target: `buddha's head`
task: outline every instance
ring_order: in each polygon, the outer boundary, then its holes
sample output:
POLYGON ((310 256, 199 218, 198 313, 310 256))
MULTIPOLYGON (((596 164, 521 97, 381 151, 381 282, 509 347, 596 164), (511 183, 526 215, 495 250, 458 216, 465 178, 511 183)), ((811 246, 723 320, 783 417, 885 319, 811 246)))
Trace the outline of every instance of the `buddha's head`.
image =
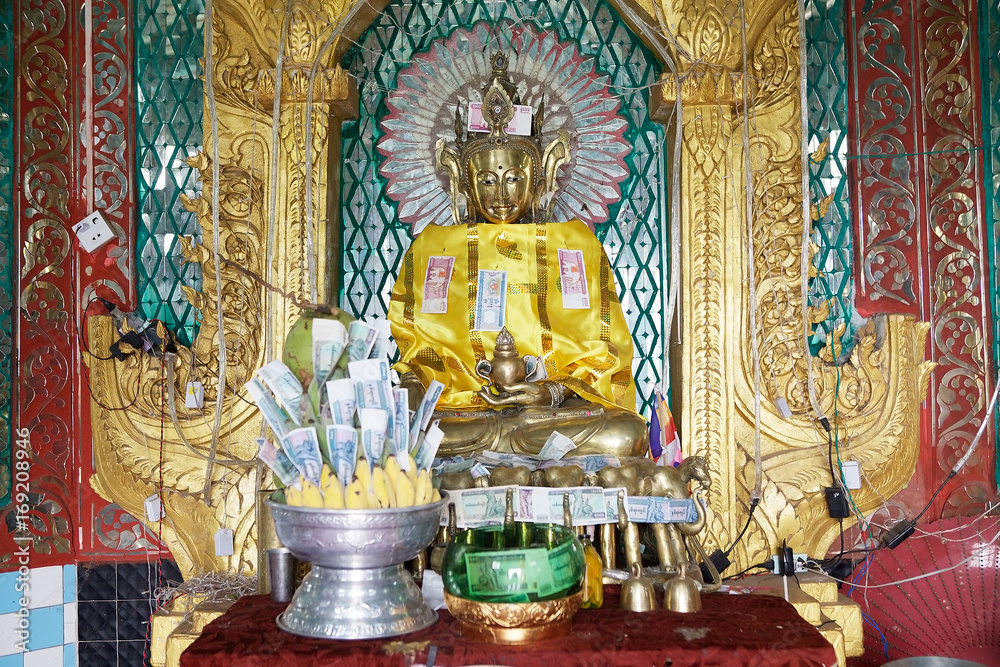
POLYGON ((533 221, 538 215, 545 216, 551 212, 551 200, 555 190, 556 169, 569 159, 568 133, 564 131, 543 152, 541 148, 542 107, 534 113, 531 136, 508 135, 506 128, 513 118, 519 98, 507 72, 507 59, 501 52, 493 55, 490 81, 483 91, 482 117, 489 130, 488 134, 466 135, 460 110, 456 110, 456 148, 447 147, 442 139, 437 143, 437 168, 448 171, 451 182, 452 210, 457 222, 463 219, 457 200, 463 199, 471 205, 470 217, 492 224, 504 224, 533 221))

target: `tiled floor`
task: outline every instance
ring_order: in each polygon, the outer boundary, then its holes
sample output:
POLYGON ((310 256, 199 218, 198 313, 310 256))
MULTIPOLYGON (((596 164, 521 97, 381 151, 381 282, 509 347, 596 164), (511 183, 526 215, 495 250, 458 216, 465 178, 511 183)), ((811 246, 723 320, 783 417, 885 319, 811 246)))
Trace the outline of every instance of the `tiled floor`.
POLYGON ((17 571, 0 573, 0 667, 76 667, 78 663, 76 647, 77 635, 77 565, 67 565, 31 569, 26 577, 21 577, 17 571), (21 619, 20 613, 22 597, 27 600, 29 638, 24 645, 17 631, 21 619))
POLYGON ((182 581, 178 571, 171 561, 149 563, 52 566, 30 570, 26 579, 29 591, 23 592, 23 579, 17 571, 0 573, 0 667, 138 667, 148 664, 148 623, 155 606, 153 594, 156 588, 182 581), (18 633, 22 597, 27 600, 29 638, 23 647, 18 633))
POLYGON ((179 572, 171 561, 134 564, 107 564, 80 567, 78 575, 79 635, 78 651, 80 667, 137 667, 148 663, 147 629, 150 616, 155 609, 154 590, 170 581, 176 583, 182 581, 179 572))

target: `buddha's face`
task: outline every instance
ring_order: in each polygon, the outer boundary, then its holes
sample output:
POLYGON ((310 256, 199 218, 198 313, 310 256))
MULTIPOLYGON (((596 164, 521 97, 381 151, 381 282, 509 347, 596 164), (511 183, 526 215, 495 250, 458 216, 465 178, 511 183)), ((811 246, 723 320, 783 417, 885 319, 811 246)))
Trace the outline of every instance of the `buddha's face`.
POLYGON ((504 224, 516 222, 529 212, 534 194, 535 176, 532 156, 525 151, 505 148, 479 151, 468 159, 468 172, 473 206, 486 221, 495 224, 504 224))

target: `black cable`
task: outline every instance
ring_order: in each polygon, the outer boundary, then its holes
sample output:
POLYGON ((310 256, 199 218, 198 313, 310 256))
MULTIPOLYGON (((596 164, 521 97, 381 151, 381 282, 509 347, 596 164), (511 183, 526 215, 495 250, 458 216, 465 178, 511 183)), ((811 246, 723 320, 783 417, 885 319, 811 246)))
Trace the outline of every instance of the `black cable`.
POLYGON ((911 521, 915 524, 926 512, 930 507, 940 492, 944 487, 955 475, 957 471, 952 470, 935 491, 926 505, 911 521))
POLYGON ((829 469, 832 481, 831 483, 834 488, 840 485, 839 477, 834 473, 833 458, 833 432, 828 420, 824 417, 819 420, 827 432, 828 440, 828 457, 829 469))
POLYGON ((759 503, 759 498, 751 498, 748 517, 746 523, 741 531, 732 544, 724 553, 727 558, 745 534, 751 522, 753 514, 759 503))
POLYGON ((723 579, 723 581, 731 580, 742 576, 753 570, 763 568, 770 568, 772 564, 770 560, 750 567, 746 569, 739 573, 730 576, 723 579))

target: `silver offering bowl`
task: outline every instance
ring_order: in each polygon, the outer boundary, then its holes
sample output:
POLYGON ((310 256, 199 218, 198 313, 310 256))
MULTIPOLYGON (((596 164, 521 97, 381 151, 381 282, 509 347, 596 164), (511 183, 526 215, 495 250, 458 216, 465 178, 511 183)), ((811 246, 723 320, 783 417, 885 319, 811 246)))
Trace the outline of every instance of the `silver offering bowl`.
POLYGON ((437 614, 426 605, 421 592, 402 565, 431 544, 438 529, 447 494, 440 501, 416 507, 362 510, 335 510, 290 506, 271 497, 267 501, 279 540, 297 559, 311 563, 312 567, 286 609, 277 619, 278 626, 291 633, 308 637, 338 639, 365 639, 395 636, 426 628, 437 620, 437 614))

